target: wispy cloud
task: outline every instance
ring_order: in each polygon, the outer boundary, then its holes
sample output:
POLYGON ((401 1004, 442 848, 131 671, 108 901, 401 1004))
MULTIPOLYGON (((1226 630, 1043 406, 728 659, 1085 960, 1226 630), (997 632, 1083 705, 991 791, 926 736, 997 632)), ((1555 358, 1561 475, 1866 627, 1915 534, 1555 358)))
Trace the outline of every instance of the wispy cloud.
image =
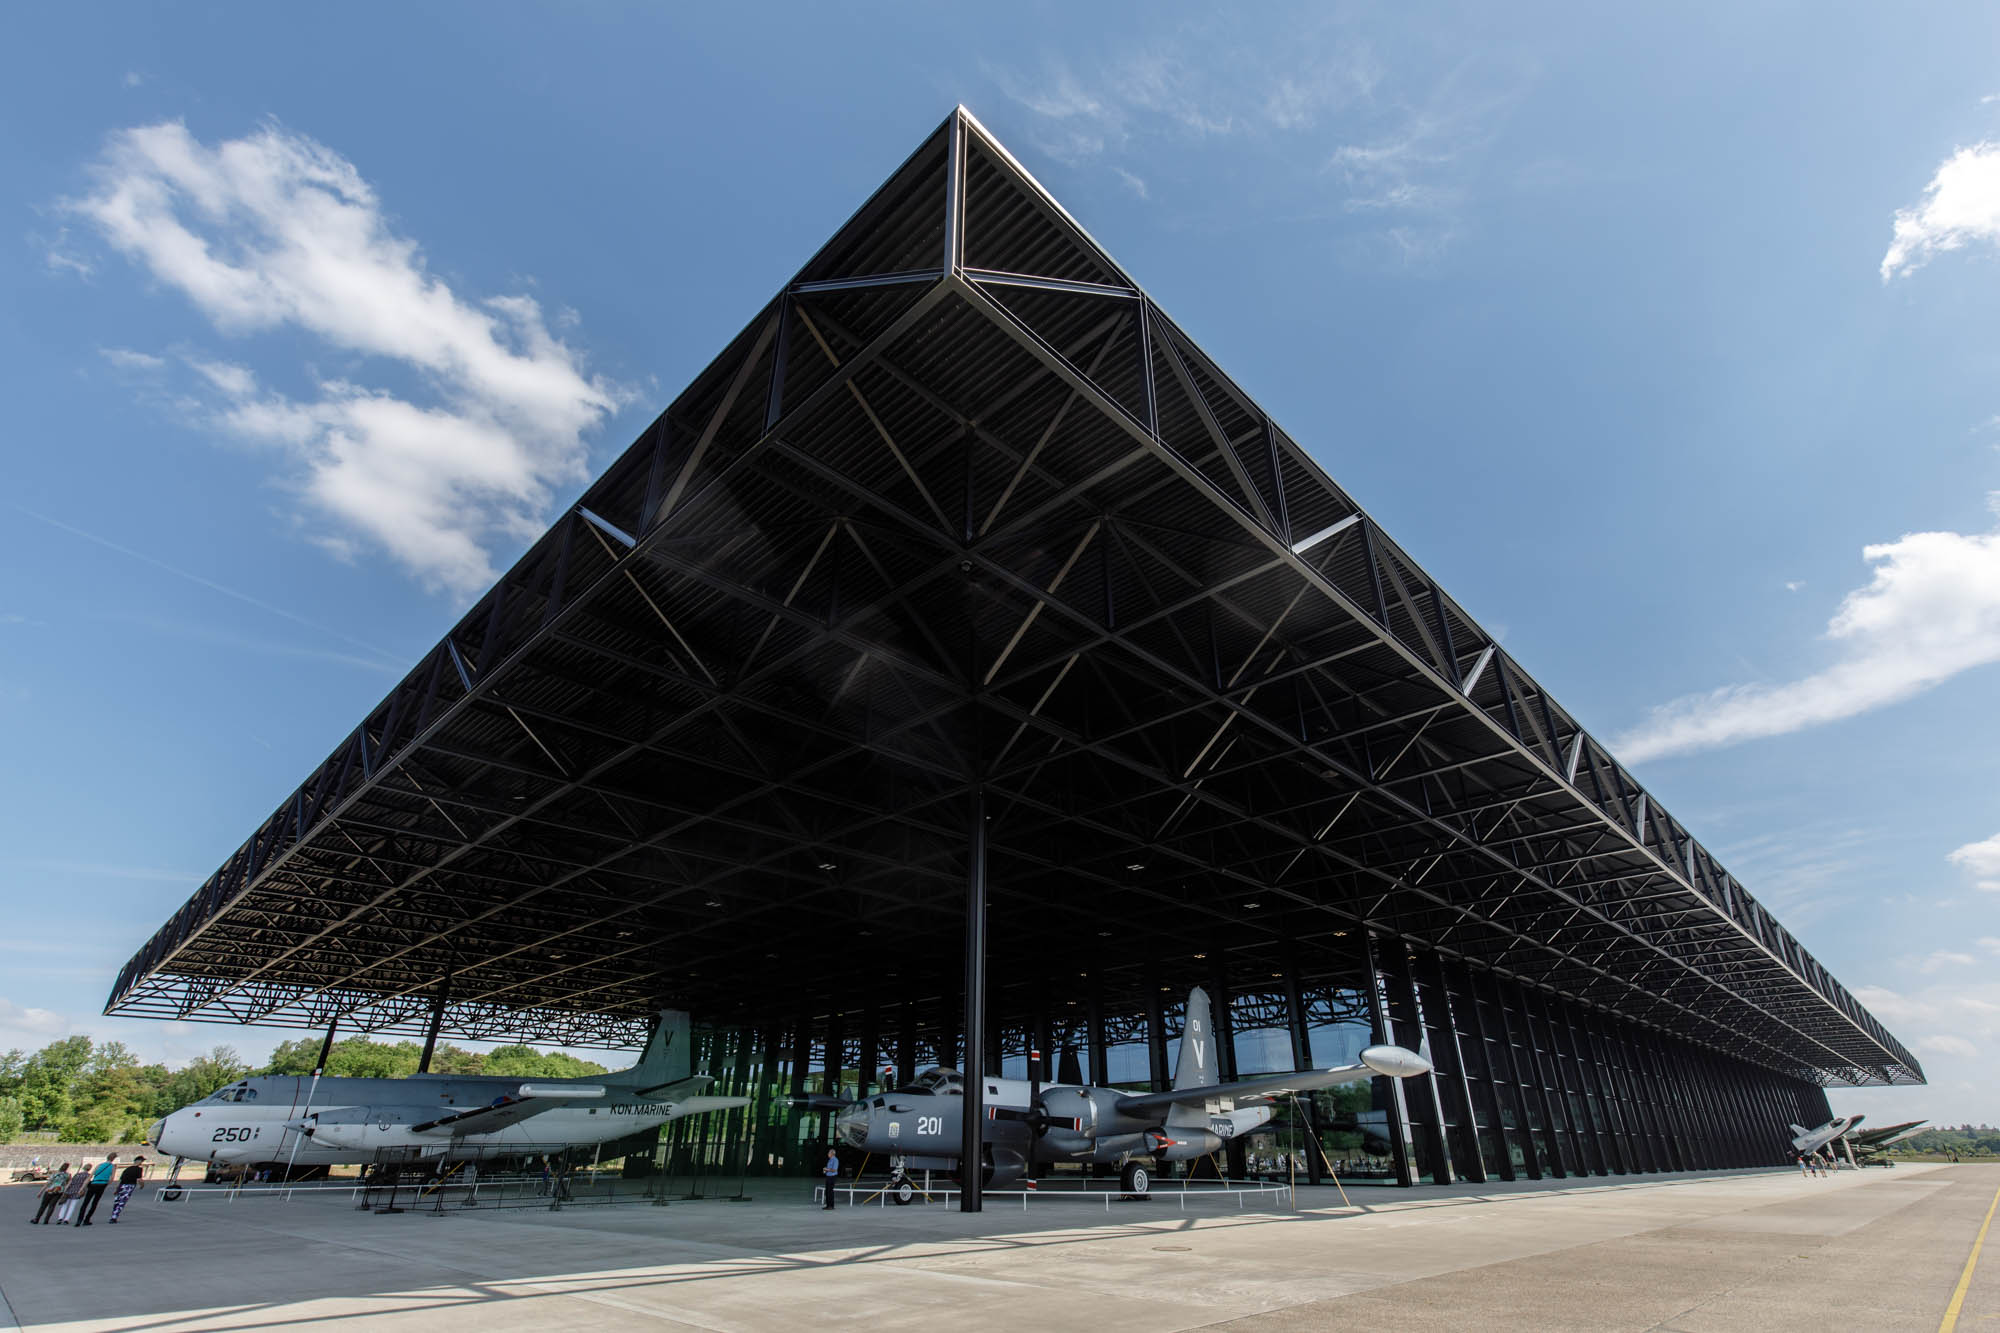
POLYGON ((26 863, 34 871, 68 876, 186 884, 197 884, 206 877, 199 873, 155 867, 49 859, 42 859, 26 863))
POLYGON ((1883 282, 1922 266, 1935 254, 1958 249, 1971 241, 2000 241, 2000 144, 1985 142, 1959 149, 1937 169, 1918 204, 1898 211, 1894 216, 1892 241, 1879 266, 1883 282))
POLYGON ((113 366, 123 370, 142 372, 154 372, 163 369, 167 364, 166 358, 156 355, 122 347, 99 348, 100 355, 113 366))
MULTIPOLYGON (((1982 841, 1965 844, 1948 854, 1947 861, 1972 874, 1976 888, 1989 892, 2000 893, 2000 833, 1982 841)), ((1982 945, 1994 948, 1994 952, 2000 952, 2000 939, 1987 938, 1980 941, 1982 945)))
POLYGON ((1914 1048, 1919 1052, 1925 1054, 1943 1055, 1963 1059, 1977 1058, 1980 1049, 1965 1038, 1948 1034, 1933 1034, 1914 1039, 1914 1048))
POLYGON ((493 581, 492 547, 538 535, 554 490, 585 475, 585 436, 623 400, 620 388, 586 371, 579 354, 553 334, 536 301, 518 294, 468 300, 430 271, 418 244, 393 229, 374 190, 351 162, 310 138, 271 124, 244 138, 204 144, 177 122, 118 131, 91 169, 93 188, 65 206, 158 282, 181 293, 222 334, 240 337, 298 330, 342 354, 361 358, 356 377, 320 380, 304 398, 264 385, 252 370, 227 358, 190 357, 218 425, 282 458, 282 476, 326 527, 322 535, 333 549, 381 548, 429 585, 464 596, 493 581), (425 392, 417 399, 358 378, 379 371, 417 377, 425 392))
MULTIPOLYGON (((1183 161, 1204 149, 1271 156, 1277 169, 1260 172, 1259 189, 1290 196, 1262 201, 1265 211, 1337 225, 1344 238, 1372 234, 1404 258, 1437 252, 1457 234, 1473 162, 1527 81, 1505 53, 1481 52, 1433 74, 1393 69, 1364 31, 1340 18, 1300 19, 1295 15, 1256 31, 1256 23, 1192 24, 1097 55, 1069 51, 1034 68, 987 68, 1000 90, 1028 114, 1031 141, 1043 152, 1068 165, 1103 164, 1142 197, 1202 204, 1183 161)), ((1211 199, 1217 173, 1204 165, 1199 174, 1211 199)))
POLYGON ((1976 961, 1972 955, 1952 950, 1937 950, 1926 956, 1911 963, 1914 970, 1927 975, 1932 974, 1949 967, 1970 966, 1976 961))
MULTIPOLYGON (((1846 595, 1825 631, 1836 660, 1822 669, 1781 684, 1738 684, 1678 699, 1653 709, 1645 721, 1611 742, 1615 752, 1630 763, 1788 733, 1842 719, 1911 697, 1968 670, 2000 660, 2000 526, 1992 531, 1969 535, 1946 531, 1913 533, 1863 549, 1863 559, 1875 567, 1872 581, 1846 595)), ((2000 492, 1991 499, 2000 515, 2000 492)))
POLYGON ((322 662, 376 673, 401 674, 407 666, 382 657, 328 650, 310 645, 263 638, 192 621, 142 615, 116 615, 109 619, 159 634, 228 649, 267 656, 322 662))
POLYGON ((390 662, 405 662, 408 657, 359 639, 350 634, 201 575, 197 574, 54 517, 17 505, 13 508, 20 513, 84 540, 126 556, 150 566, 303 627, 309 628, 374 654, 390 662))

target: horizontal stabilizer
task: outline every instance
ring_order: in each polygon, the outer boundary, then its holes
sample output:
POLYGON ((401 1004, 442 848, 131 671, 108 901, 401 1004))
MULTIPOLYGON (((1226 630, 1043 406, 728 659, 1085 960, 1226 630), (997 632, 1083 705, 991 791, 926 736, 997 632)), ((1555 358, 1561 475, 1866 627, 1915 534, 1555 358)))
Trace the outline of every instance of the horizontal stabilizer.
POLYGON ((1376 1046, 1363 1051, 1361 1064, 1318 1070, 1304 1070, 1228 1082, 1176 1088, 1163 1092, 1123 1096, 1115 1103, 1120 1114, 1144 1116, 1179 1106, 1202 1104, 1212 1100, 1227 1100, 1236 1103, 1267 1101, 1381 1075, 1405 1078, 1430 1071, 1430 1063, 1417 1053, 1395 1046, 1376 1046))

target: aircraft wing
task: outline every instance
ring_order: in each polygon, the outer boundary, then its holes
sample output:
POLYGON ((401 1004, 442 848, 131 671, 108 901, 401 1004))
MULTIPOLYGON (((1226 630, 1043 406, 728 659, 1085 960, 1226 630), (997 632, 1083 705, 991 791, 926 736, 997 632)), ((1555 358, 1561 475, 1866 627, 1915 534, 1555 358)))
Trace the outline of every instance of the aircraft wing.
POLYGON ((454 1133, 489 1133, 541 1113, 578 1102, 604 1098, 606 1089, 596 1085, 523 1084, 512 1095, 502 1095, 487 1105, 462 1109, 410 1127, 412 1132, 420 1133, 449 1128, 454 1133))
POLYGON ((1849 1133, 1846 1137, 1858 1147, 1880 1147, 1907 1135, 1925 1125, 1927 1121, 1920 1120, 1849 1133))
POLYGON ((1213 1099, 1231 1099, 1237 1103, 1271 1101, 1290 1095, 1377 1076, 1408 1077, 1429 1071, 1430 1063, 1414 1052, 1395 1047, 1373 1047, 1363 1053, 1363 1061, 1353 1065, 1315 1070, 1306 1070, 1120 1097, 1116 1107, 1121 1113, 1142 1116, 1178 1105, 1201 1104, 1213 1099))

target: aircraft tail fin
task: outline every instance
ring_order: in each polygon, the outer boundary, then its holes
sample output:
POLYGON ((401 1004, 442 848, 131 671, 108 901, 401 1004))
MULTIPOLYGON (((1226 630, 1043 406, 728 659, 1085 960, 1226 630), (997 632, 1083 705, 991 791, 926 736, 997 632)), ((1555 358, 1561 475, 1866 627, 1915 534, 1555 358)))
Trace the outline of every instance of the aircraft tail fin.
POLYGON ((1186 1008, 1186 1018, 1174 1075, 1173 1088, 1177 1090, 1210 1085, 1220 1081, 1216 1044, 1211 1023, 1210 1002, 1205 990, 1197 986, 1190 992, 1186 1008))
POLYGON ((1789 1126, 1792 1132, 1795 1137, 1804 1137, 1808 1132, 1808 1130, 1795 1123, 1789 1126))
POLYGON ((692 1071, 691 1021, 688 1012, 676 1010, 662 1010, 637 1064, 628 1071, 638 1082, 651 1086, 670 1084, 688 1078, 692 1071))

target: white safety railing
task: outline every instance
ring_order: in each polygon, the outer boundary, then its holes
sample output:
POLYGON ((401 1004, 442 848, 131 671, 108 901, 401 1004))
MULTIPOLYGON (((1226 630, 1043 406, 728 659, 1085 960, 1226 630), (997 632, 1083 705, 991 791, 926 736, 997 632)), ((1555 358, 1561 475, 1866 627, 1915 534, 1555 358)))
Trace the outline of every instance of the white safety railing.
MULTIPOLYGON (((1173 1197, 1181 1210, 1185 1212, 1189 1198, 1234 1197, 1240 1211, 1245 1208, 1245 1198, 1282 1198, 1287 1209, 1296 1208, 1290 1184, 1259 1181, 1164 1181, 1155 1179, 1143 1195, 1120 1188, 1088 1189, 1065 1185, 1021 1190, 981 1189, 982 1199, 1018 1198, 1025 1213, 1031 1200, 1100 1199, 1107 1213, 1114 1201, 1173 1197)), ((881 1182, 861 1181, 833 1186, 837 1197, 845 1194, 848 1207, 875 1205, 886 1208, 894 1201, 890 1193, 897 1185, 886 1180, 881 1182)), ((949 1202, 964 1192, 957 1186, 926 1186, 910 1181, 916 1200, 949 1202)), ((815 1204, 824 1204, 826 1185, 816 1186, 812 1197, 815 1204)))

